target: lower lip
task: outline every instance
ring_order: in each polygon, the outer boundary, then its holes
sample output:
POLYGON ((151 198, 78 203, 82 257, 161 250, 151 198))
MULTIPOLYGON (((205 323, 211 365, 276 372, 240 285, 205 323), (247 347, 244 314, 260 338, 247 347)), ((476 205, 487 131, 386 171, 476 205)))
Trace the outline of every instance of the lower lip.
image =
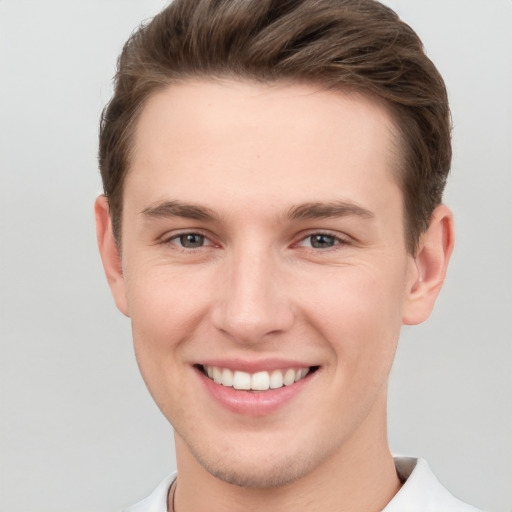
POLYGON ((228 410, 241 415, 250 416, 261 416, 269 414, 277 410, 294 399, 307 385, 314 374, 309 374, 304 378, 289 386, 284 386, 277 389, 270 389, 266 391, 249 391, 237 390, 231 387, 221 385, 216 383, 205 375, 200 370, 196 370, 202 383, 215 401, 228 410))

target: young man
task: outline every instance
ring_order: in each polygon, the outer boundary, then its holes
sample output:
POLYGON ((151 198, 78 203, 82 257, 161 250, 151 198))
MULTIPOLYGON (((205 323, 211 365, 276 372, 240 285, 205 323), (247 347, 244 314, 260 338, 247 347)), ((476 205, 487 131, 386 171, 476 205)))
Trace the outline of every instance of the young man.
POLYGON ((153 398, 174 428, 178 471, 131 511, 350 511, 474 511, 444 490, 422 460, 392 458, 385 433, 387 381, 402 324, 419 324, 429 316, 444 279, 453 244, 452 213, 440 202, 451 159, 449 110, 443 80, 424 53, 417 35, 389 9, 371 0, 222 0, 177 0, 131 37, 120 56, 114 96, 103 114, 100 137, 100 163, 105 193, 96 202, 98 241, 106 273, 118 309, 131 318, 137 361, 153 398))

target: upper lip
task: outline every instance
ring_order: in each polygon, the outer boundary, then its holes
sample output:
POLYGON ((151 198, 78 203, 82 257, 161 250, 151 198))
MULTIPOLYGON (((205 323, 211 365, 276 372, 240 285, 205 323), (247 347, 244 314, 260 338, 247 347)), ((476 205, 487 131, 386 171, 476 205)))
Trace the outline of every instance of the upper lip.
POLYGON ((250 360, 238 359, 210 359, 197 362, 196 365, 222 368, 229 369, 233 371, 243 371, 249 373, 256 373, 262 371, 269 371, 292 368, 296 369, 305 368, 309 368, 314 365, 290 359, 272 358, 265 359, 248 361, 250 360))

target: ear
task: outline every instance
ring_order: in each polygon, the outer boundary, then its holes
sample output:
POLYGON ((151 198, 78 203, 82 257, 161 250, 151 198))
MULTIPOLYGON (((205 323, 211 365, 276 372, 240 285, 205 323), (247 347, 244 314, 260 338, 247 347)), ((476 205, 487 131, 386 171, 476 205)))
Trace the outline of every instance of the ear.
POLYGON ((122 268, 119 248, 114 237, 110 215, 108 202, 105 196, 101 195, 95 200, 95 212, 97 241, 105 272, 113 297, 118 308, 124 315, 129 316, 126 296, 125 281, 122 268))
POLYGON ((431 313, 445 278, 448 264, 454 245, 454 237, 453 214, 446 206, 440 205, 434 211, 427 231, 421 236, 418 249, 413 261, 412 270, 403 313, 403 323, 409 325, 418 324, 426 320, 431 313))

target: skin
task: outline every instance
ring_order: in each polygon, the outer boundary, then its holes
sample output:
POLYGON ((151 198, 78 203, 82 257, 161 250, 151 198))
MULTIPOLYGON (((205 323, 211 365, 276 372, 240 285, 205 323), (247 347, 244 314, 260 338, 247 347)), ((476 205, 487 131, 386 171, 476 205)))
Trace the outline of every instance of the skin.
POLYGON ((117 307, 131 319, 137 360, 146 383, 160 409, 174 427, 179 477, 173 506, 179 512, 239 510, 380 511, 400 488, 388 446, 386 430, 386 397, 388 377, 402 324, 419 324, 429 316, 441 286, 453 245, 453 216, 446 206, 438 206, 414 256, 406 252, 402 192, 392 169, 397 159, 393 121, 383 104, 362 95, 323 91, 311 85, 282 83, 270 86, 230 81, 193 81, 167 88, 151 97, 138 120, 133 159, 125 185, 122 221, 122 254, 113 238, 107 203, 103 196, 96 203, 99 248, 117 307), (291 360, 318 367, 298 394, 269 414, 240 415, 216 403, 205 389, 195 365, 203 361, 225 359, 245 361, 291 360), (182 234, 204 235, 204 245, 184 248, 182 234))

